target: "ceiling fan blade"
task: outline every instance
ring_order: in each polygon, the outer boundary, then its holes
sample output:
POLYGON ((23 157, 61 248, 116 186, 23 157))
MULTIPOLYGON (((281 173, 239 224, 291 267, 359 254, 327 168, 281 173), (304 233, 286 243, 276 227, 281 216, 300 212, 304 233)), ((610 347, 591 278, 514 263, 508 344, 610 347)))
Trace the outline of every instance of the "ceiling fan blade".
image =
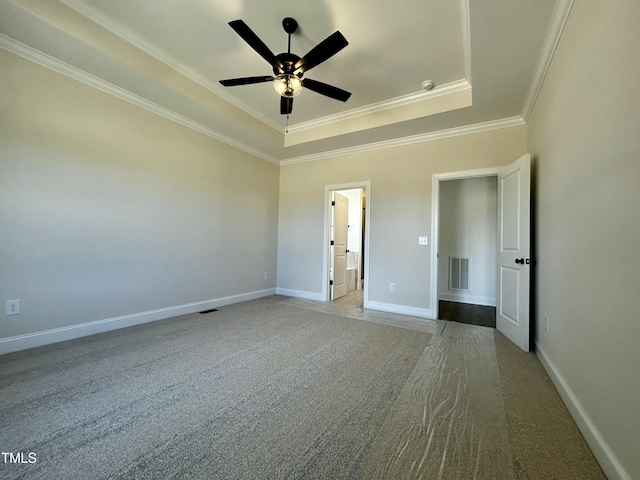
POLYGON ((306 78, 302 80, 302 85, 306 88, 315 92, 329 97, 343 102, 347 101, 351 95, 351 93, 334 86, 327 84, 314 80, 306 78))
POLYGON ((239 36, 272 66, 281 66, 281 64, 271 50, 266 45, 248 26, 243 20, 236 20, 229 22, 229 24, 239 36))
POLYGON ((280 113, 284 115, 285 114, 291 114, 292 112, 293 102, 293 98, 289 97, 282 97, 281 95, 280 109, 280 113))
POLYGON ((231 79, 221 80, 219 81, 222 85, 226 87, 244 85, 269 82, 273 80, 273 76, 257 76, 255 77, 248 77, 231 79))
POLYGON ((336 31, 312 49, 295 64, 294 71, 301 70, 303 73, 318 65, 334 55, 349 44, 348 43, 344 36, 338 31, 336 31))

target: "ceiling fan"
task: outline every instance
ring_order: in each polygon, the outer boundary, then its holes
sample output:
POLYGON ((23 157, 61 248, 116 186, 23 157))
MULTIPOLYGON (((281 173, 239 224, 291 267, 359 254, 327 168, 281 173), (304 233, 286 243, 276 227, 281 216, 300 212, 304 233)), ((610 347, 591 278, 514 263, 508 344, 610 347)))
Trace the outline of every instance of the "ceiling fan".
POLYGON ((255 33, 241 20, 235 20, 228 23, 240 37, 271 65, 275 76, 261 76, 230 79, 219 81, 225 87, 260 83, 273 82, 274 87, 281 96, 280 109, 281 114, 291 114, 293 106, 293 98, 299 94, 303 87, 315 92, 346 103, 351 93, 331 85, 307 78, 302 78, 305 72, 313 68, 331 57, 348 45, 347 40, 338 30, 318 44, 302 57, 291 53, 291 34, 296 31, 298 24, 295 19, 288 17, 282 20, 283 27, 288 36, 288 52, 275 55, 255 33))

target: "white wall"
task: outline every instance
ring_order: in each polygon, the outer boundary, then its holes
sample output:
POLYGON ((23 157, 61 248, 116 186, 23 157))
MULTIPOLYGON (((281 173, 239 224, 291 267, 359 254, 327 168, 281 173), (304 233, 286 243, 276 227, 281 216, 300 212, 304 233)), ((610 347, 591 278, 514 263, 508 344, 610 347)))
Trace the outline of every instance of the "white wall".
POLYGON ((535 333, 538 352, 609 478, 640 478, 639 434, 640 430, 640 139, 640 92, 636 81, 640 76, 640 7, 637 0, 612 0, 607 2, 575 1, 553 61, 527 126, 529 148, 534 157, 535 236, 537 264, 535 333), (545 316, 548 320, 548 333, 542 328, 545 316))
POLYGON ((432 174, 505 165, 511 163, 525 153, 526 146, 525 127, 521 126, 423 143, 359 153, 318 161, 283 166, 280 171, 279 236, 278 245, 278 288, 284 291, 294 291, 312 298, 319 298, 322 294, 324 235, 324 186, 371 180, 371 188, 367 192, 367 209, 371 215, 370 232, 369 298, 377 308, 392 306, 397 311, 431 317, 430 288, 431 248, 418 245, 418 236, 431 236, 431 188, 432 174), (389 292, 389 283, 396 283, 396 292, 389 292))
POLYGON ((438 285, 439 299, 484 305, 495 306, 496 296, 496 240, 497 218, 497 176, 441 181, 439 186, 440 228, 438 272, 438 285), (448 278, 449 256, 470 257, 469 293, 449 290, 448 278))
POLYGON ((115 319, 113 326, 185 312, 173 307, 186 305, 192 311, 211 304, 210 300, 232 301, 275 291, 279 167, 254 157, 0 49, 0 269, 0 305, 11 299, 22 299, 22 315, 0 317, 0 352, 21 345, 107 328, 107 324, 95 324, 90 328, 75 328, 83 323, 115 319), (55 329, 55 335, 33 335, 55 329))

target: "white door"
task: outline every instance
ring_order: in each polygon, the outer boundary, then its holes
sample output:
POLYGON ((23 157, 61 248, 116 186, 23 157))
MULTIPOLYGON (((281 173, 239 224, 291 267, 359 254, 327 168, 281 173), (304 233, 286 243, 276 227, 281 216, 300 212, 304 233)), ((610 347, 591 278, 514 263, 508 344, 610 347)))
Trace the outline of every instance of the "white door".
POLYGON ((347 250, 348 228, 348 198, 336 192, 333 192, 333 224, 332 247, 332 260, 330 276, 331 284, 331 300, 334 300, 347 294, 347 250))
POLYGON ((497 329, 525 351, 529 351, 529 308, 530 272, 530 155, 526 154, 515 162, 501 170, 498 176, 498 209, 497 296, 496 323, 497 329))

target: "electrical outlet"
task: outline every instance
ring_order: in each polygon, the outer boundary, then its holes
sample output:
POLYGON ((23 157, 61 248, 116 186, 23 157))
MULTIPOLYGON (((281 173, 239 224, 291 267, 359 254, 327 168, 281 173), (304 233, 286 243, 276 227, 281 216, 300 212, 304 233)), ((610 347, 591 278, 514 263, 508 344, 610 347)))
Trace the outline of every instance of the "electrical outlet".
POLYGON ((19 298, 15 300, 10 300, 6 301, 6 309, 5 314, 8 315, 16 315, 20 314, 21 307, 19 298))
POLYGON ((548 333, 548 317, 545 317, 544 320, 544 329, 545 333, 548 333))
POLYGON ((266 281, 269 277, 269 274, 270 273, 266 272, 264 274, 264 278, 266 281))
POLYGON ((428 245, 428 237, 426 236, 420 236, 419 239, 419 245, 428 245))
POLYGON ((395 292, 396 288, 396 284, 394 283, 390 283, 389 286, 389 291, 391 292, 395 292))

